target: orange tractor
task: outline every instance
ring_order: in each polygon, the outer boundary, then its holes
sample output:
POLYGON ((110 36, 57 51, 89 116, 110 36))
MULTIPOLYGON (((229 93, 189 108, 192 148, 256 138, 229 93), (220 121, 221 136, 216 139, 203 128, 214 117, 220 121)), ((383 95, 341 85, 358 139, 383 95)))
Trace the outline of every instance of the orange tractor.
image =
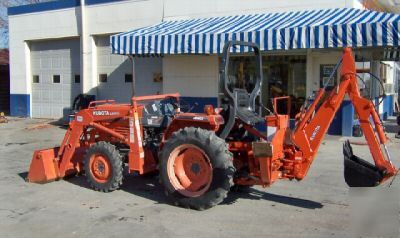
POLYGON ((251 186, 256 185, 269 186, 279 179, 302 180, 306 175, 316 155, 323 138, 346 94, 353 103, 375 164, 370 163, 354 155, 348 141, 344 145, 345 182, 351 187, 377 186, 398 173, 396 167, 392 164, 385 144, 388 140, 379 117, 372 102, 361 96, 357 81, 355 63, 350 49, 344 49, 342 58, 334 70, 340 69, 340 80, 332 91, 326 92, 324 88, 320 89, 312 102, 304 105, 296 118, 295 129, 288 128, 289 116, 277 113, 276 108, 279 100, 291 100, 287 97, 275 98, 273 102, 275 106, 270 115, 263 117, 258 113, 256 99, 260 94, 262 74, 260 50, 256 44, 241 42, 229 42, 225 45, 220 72, 221 96, 221 108, 206 105, 203 113, 181 112, 179 94, 171 94, 137 97, 133 97, 131 104, 118 104, 111 100, 91 102, 88 108, 78 112, 70 124, 60 147, 35 151, 27 178, 29 182, 43 183, 60 179, 83 171, 90 186, 99 191, 108 192, 118 189, 123 181, 123 170, 126 165, 130 173, 144 174, 158 171, 162 185, 173 202, 181 206, 200 210, 209 208, 222 202, 233 185, 251 186), (232 48, 237 46, 246 47, 253 53, 256 60, 256 75, 251 92, 235 86, 235 79, 228 75, 232 48))

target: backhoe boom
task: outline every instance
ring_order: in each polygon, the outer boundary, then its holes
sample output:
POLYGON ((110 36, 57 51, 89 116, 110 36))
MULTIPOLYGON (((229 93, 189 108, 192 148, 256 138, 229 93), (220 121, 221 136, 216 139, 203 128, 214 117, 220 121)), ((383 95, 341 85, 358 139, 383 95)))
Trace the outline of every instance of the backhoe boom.
POLYGON ((300 179, 306 175, 310 166, 329 127, 334 117, 341 105, 347 93, 354 107, 377 169, 382 173, 383 177, 381 182, 392 176, 396 173, 396 169, 392 164, 385 144, 388 140, 384 132, 383 126, 372 102, 366 99, 361 96, 357 82, 355 63, 350 49, 346 48, 343 54, 340 77, 340 83, 330 92, 328 97, 323 102, 323 96, 325 93, 325 89, 320 89, 315 99, 306 112, 301 112, 297 126, 292 135, 293 141, 302 153, 305 159, 302 165, 302 171, 300 179))

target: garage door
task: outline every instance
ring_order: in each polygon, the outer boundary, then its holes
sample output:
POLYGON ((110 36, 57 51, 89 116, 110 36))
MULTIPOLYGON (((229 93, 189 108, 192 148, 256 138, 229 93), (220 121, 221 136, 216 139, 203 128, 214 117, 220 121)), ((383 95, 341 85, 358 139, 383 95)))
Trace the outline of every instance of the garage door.
MULTIPOLYGON (((119 102, 129 102, 132 95, 132 85, 131 81, 132 77, 132 64, 127 56, 117 55, 111 55, 110 40, 109 36, 101 36, 96 37, 96 41, 98 60, 98 78, 99 82, 97 90, 97 99, 113 99, 119 102)), ((160 76, 162 72, 162 62, 161 58, 152 58, 147 57, 135 59, 136 81, 136 95, 140 96, 153 94, 162 93, 162 84, 160 76)))
POLYGON ((55 119, 66 118, 69 112, 74 99, 81 91, 80 64, 80 44, 79 39, 72 39, 70 40, 64 40, 37 42, 31 44, 31 57, 32 79, 32 116, 36 118, 51 118, 55 119))

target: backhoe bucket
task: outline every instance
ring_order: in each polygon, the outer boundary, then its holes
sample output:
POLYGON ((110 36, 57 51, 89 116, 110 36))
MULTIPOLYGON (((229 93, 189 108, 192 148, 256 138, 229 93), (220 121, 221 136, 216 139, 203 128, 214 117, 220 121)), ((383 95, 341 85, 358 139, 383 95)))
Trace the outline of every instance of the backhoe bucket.
POLYGON ((343 146, 344 162, 344 175, 345 181, 349 187, 373 187, 379 185, 383 178, 382 173, 372 164, 354 155, 352 148, 349 142, 350 141, 346 141, 343 146))
POLYGON ((57 152, 58 154, 59 147, 48 149, 43 150, 39 150, 35 151, 32 159, 27 179, 28 182, 37 183, 44 183, 51 182, 59 178, 58 175, 58 164, 56 160, 57 152))

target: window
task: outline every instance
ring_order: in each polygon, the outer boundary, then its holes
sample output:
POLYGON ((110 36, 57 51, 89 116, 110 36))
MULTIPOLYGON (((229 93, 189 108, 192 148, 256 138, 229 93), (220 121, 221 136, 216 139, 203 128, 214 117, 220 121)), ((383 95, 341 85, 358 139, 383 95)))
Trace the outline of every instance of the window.
POLYGON ((77 84, 79 84, 81 79, 80 80, 80 75, 75 75, 74 82, 77 84))
POLYGON ((39 75, 33 75, 33 83, 39 83, 40 82, 39 77, 39 75))
POLYGON ((60 75, 53 75, 53 83, 55 83, 59 84, 61 81, 60 75))
POLYGON ((133 82, 133 78, 132 74, 125 74, 125 82, 128 83, 132 83, 133 82))
POLYGON ((99 82, 102 83, 106 83, 107 81, 107 74, 100 74, 99 77, 99 82))
MULTIPOLYGON (((295 116, 300 110, 306 99, 306 84, 307 80, 306 73, 306 56, 302 55, 272 55, 263 57, 263 67, 264 75, 263 90, 268 91, 262 99, 263 104, 272 109, 271 98, 288 95, 291 99, 291 103, 290 118, 295 118, 295 116)), ((281 100, 277 106, 277 111, 282 114, 287 113, 287 101, 281 100)))

